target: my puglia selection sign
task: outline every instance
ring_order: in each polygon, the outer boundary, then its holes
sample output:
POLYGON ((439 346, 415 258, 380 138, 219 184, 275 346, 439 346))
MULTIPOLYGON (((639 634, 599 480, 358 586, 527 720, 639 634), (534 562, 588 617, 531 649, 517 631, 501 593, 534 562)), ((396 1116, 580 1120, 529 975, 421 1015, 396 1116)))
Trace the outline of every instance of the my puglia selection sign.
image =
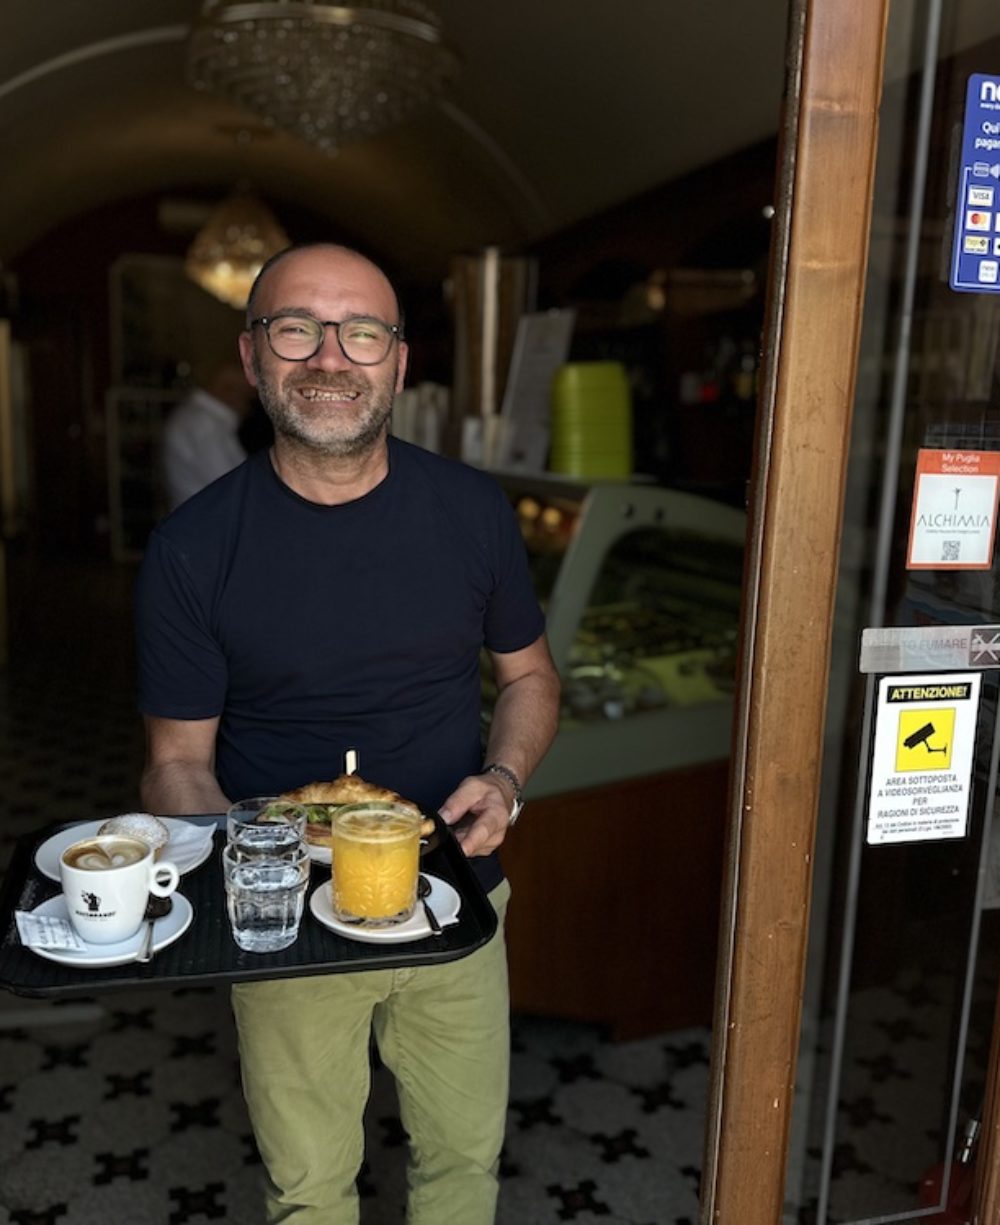
POLYGON ((906 568, 934 570, 991 569, 1000 485, 1000 452, 922 449, 918 453, 906 568))

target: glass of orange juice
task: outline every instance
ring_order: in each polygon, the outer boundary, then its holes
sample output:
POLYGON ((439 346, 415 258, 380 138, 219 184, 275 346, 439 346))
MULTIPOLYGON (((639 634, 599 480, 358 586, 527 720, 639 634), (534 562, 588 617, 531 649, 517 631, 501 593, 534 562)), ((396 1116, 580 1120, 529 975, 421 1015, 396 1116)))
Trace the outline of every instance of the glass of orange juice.
POLYGON ((332 817, 332 906, 334 914, 341 921, 371 928, 391 926, 406 921, 414 911, 418 875, 420 814, 407 807, 385 802, 365 802, 341 806, 332 817))

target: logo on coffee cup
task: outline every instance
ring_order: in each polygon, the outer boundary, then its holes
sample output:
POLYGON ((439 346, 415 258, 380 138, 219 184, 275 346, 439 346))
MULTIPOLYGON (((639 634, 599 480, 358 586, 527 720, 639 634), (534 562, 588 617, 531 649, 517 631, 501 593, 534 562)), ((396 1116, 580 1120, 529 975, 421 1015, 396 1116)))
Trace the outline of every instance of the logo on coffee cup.
MULTIPOLYGON (((101 900, 100 896, 88 891, 81 891, 81 897, 86 907, 86 916, 101 919, 113 918, 117 911, 113 909, 105 911, 101 911, 101 900)), ((84 913, 79 911, 78 914, 84 913)))

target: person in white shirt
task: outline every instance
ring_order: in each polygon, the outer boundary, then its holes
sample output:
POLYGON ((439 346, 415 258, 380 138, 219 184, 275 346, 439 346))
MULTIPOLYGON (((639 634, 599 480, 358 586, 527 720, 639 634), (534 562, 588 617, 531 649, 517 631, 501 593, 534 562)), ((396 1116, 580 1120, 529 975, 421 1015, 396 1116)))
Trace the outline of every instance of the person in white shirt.
POLYGON ((169 506, 171 511, 204 487, 242 462, 247 453, 239 438, 238 430, 252 403, 241 367, 235 363, 224 363, 213 368, 208 376, 170 413, 164 426, 162 458, 169 506))

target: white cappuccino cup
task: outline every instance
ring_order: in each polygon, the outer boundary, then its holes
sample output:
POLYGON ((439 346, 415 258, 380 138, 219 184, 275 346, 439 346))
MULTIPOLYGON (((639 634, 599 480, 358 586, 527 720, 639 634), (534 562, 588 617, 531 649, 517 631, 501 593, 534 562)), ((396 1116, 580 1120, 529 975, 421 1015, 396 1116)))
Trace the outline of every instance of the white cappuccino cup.
POLYGON ((70 922, 79 936, 86 942, 94 944, 111 944, 126 940, 135 935, 142 923, 149 894, 165 897, 176 891, 180 873, 174 863, 154 860, 154 848, 139 838, 110 834, 83 839, 66 848, 60 858, 60 877, 70 922))

